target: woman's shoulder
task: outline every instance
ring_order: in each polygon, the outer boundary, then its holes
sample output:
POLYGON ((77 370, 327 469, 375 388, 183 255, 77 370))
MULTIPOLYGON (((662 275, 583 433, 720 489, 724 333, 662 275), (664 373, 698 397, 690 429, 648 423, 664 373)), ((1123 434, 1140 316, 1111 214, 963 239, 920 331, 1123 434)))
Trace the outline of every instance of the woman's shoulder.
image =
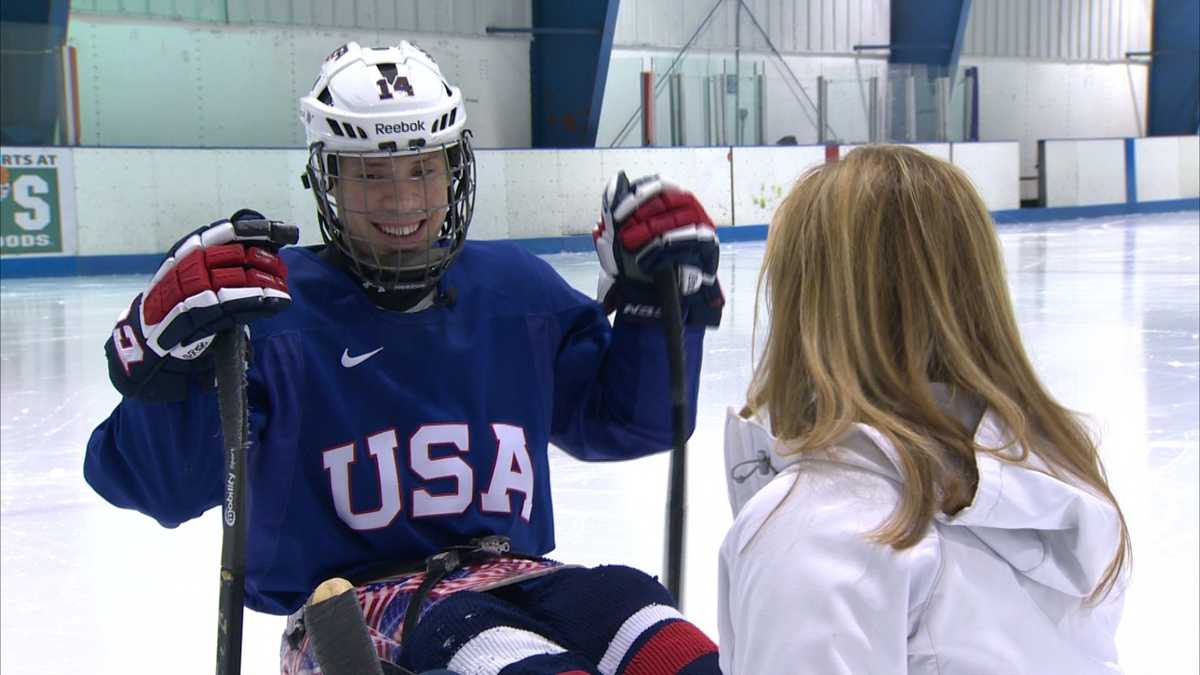
POLYGON ((902 501, 904 488, 901 475, 888 451, 876 443, 870 428, 858 424, 838 444, 796 460, 749 500, 739 513, 722 546, 719 564, 732 591, 748 597, 769 598, 787 589, 810 604, 810 613, 844 618, 844 607, 888 607, 905 612, 891 618, 912 630, 919 624, 945 565, 941 532, 933 522, 917 542, 901 550, 879 541, 875 534, 895 513, 902 501))
POLYGON ((769 538, 780 532, 786 537, 800 536, 814 540, 858 537, 865 540, 892 515, 901 500, 903 487, 899 472, 886 453, 859 427, 836 445, 806 455, 786 468, 749 500, 736 518, 727 543, 736 551, 743 551, 755 538, 769 538))
POLYGON ((910 628, 918 618, 939 579, 943 563, 942 543, 937 525, 932 523, 920 541, 900 551, 872 536, 891 517, 902 500, 903 486, 897 475, 886 470, 892 464, 865 440, 845 442, 791 464, 745 504, 721 547, 721 565, 742 593, 761 583, 774 588, 781 579, 802 583, 806 592, 858 602, 859 596, 907 598, 910 628))

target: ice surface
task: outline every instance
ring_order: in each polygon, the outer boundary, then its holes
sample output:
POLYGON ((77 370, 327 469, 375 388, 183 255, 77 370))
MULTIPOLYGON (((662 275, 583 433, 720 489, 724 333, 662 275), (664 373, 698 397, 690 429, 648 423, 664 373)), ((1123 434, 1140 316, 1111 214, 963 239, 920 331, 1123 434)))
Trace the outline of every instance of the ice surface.
MULTIPOLYGON (((80 475, 86 438, 119 399, 108 383, 102 346, 117 314, 146 283, 147 275, 4 281, 0 286, 0 499, 2 633, 0 667, 5 674, 209 673, 213 671, 221 532, 215 511, 170 531, 133 512, 116 509, 91 492, 80 475)), ((1049 388, 1067 406, 1090 415, 1102 437, 1104 461, 1133 533, 1135 574, 1118 640, 1127 674, 1197 673, 1200 600, 1198 552, 1200 424, 1200 216, 1191 212, 1003 227, 1001 234, 1015 303, 1028 350, 1049 388)), ((685 612, 716 637, 716 551, 731 519, 724 482, 721 443, 725 407, 741 405, 750 374, 756 281, 764 247, 761 242, 723 245, 720 275, 729 301, 722 327, 707 337, 698 428, 690 444, 685 612)), ((560 560, 585 563, 620 562, 657 573, 662 563, 667 456, 616 464, 584 464, 555 451, 552 468, 560 560)), ((277 673, 280 617, 246 614, 244 673, 277 673)), ((598 265, 590 253, 546 256, 572 284, 591 294, 598 265)))

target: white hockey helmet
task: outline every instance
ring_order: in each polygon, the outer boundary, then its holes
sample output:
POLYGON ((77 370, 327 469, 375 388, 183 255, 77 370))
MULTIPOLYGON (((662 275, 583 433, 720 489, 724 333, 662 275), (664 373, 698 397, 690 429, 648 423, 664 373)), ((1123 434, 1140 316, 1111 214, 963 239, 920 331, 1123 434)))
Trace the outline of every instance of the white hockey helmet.
POLYGON ((300 118, 305 130, 310 155, 303 182, 314 191, 323 238, 349 258, 355 273, 366 283, 383 291, 432 288, 462 248, 473 211, 475 181, 474 164, 462 93, 446 81, 431 56, 405 40, 395 46, 364 48, 351 41, 328 56, 310 93, 300 99, 300 118), (370 190, 377 194, 382 190, 396 194, 388 203, 392 213, 381 213, 380 204, 349 199, 370 190), (390 247, 386 234, 409 241, 415 236, 407 232, 418 221, 425 235, 420 246, 390 247), (431 172, 446 177, 445 198, 418 187, 431 172), (422 166, 401 176, 397 169, 380 174, 380 166, 422 166), (416 206, 400 193, 410 194, 415 187, 425 202, 416 206), (355 222, 372 224, 378 232, 351 225, 355 222))

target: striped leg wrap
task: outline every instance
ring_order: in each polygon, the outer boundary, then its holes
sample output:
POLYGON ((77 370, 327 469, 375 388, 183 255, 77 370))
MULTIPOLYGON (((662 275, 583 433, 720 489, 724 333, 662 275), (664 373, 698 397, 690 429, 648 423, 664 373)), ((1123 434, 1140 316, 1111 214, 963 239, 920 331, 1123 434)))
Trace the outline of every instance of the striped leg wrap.
POLYGON ((652 605, 644 608, 628 619, 615 636, 599 665, 602 675, 699 675, 719 672, 717 647, 703 632, 683 619, 674 609, 658 605, 652 605))
POLYGON ((555 639, 553 630, 514 606, 489 594, 465 591, 453 595, 431 609, 413 631, 410 642, 405 648, 403 655, 407 667, 415 671, 444 667, 461 675, 523 675, 568 673, 573 671, 596 675, 596 671, 583 656, 570 653, 555 639))
POLYGON ((419 623, 403 653, 406 668, 417 671, 443 667, 467 675, 720 675, 716 645, 672 607, 670 594, 655 579, 629 567, 607 566, 590 569, 568 569, 486 593, 458 592, 434 606, 419 623))
POLYGON ((541 622, 554 627, 561 642, 587 657, 603 675, 651 675, 719 673, 716 645, 696 627, 689 623, 673 608, 671 595, 657 580, 635 569, 623 566, 601 566, 590 569, 567 569, 504 591, 507 597, 541 622))

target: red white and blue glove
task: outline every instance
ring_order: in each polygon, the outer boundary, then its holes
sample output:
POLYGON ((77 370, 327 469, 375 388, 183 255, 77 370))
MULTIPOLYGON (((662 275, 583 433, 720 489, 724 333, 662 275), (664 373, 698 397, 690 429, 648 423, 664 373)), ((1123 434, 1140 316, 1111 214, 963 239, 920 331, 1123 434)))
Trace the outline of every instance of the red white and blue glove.
POLYGON ((625 318, 654 322, 661 320, 662 311, 654 283, 654 273, 666 266, 675 266, 686 324, 718 327, 725 301, 717 276, 719 257, 719 242, 713 223, 695 196, 657 175, 642 177, 632 182, 621 172, 608 184, 603 195, 601 220, 592 234, 601 265, 598 298, 608 312, 616 311, 625 318))
POLYGON ((155 402, 183 400, 194 378, 200 385, 211 385, 212 359, 208 349, 217 331, 278 313, 292 304, 286 283, 287 269, 276 253, 281 246, 298 242, 297 226, 265 219, 261 214, 243 208, 228 220, 220 220, 194 231, 174 245, 152 279, 147 290, 136 297, 127 311, 121 315, 105 347, 111 381, 122 395, 155 402))

